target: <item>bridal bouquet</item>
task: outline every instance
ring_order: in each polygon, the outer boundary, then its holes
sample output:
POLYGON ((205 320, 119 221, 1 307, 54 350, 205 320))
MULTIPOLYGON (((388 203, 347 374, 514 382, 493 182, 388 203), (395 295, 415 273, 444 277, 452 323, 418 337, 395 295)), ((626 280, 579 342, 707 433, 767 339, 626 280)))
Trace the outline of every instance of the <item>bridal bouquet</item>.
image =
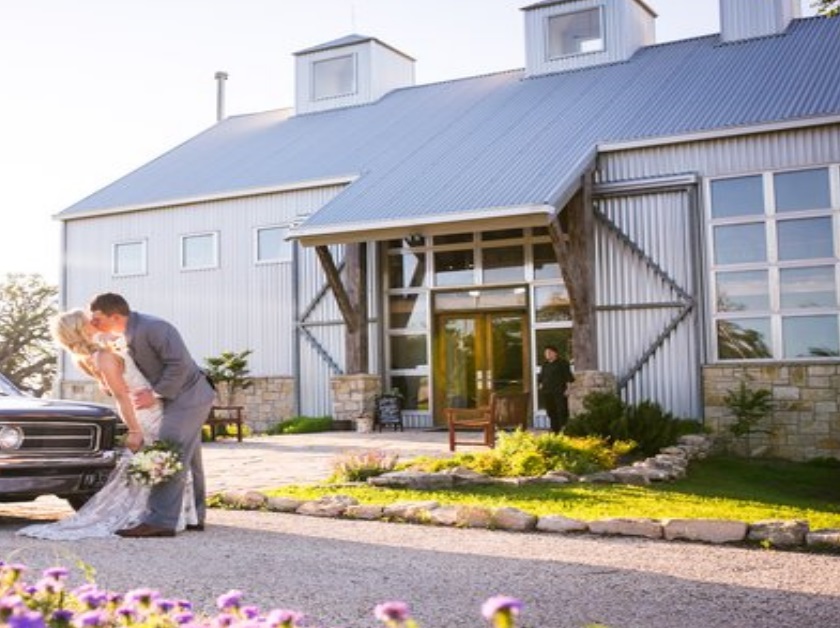
POLYGON ((157 441, 144 447, 132 456, 129 462, 127 471, 128 479, 132 483, 151 487, 166 482, 183 469, 183 465, 179 448, 174 443, 167 441, 157 441))

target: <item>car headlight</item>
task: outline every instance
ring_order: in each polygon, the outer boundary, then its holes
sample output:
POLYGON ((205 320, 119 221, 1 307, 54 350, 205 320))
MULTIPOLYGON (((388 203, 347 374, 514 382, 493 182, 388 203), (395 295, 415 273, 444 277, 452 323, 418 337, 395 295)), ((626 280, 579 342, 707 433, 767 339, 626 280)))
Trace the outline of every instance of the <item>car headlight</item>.
POLYGON ((18 427, 12 426, 4 426, 0 428, 0 450, 16 450, 22 445, 24 438, 23 430, 18 427))

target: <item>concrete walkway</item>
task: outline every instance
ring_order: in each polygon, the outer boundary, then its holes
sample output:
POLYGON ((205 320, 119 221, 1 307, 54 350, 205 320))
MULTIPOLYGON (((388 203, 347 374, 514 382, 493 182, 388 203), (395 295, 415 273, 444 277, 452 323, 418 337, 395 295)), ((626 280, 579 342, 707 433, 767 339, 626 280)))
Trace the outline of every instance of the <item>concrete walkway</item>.
MULTIPOLYGON (((379 450, 397 455, 403 460, 418 456, 449 456, 448 433, 440 431, 412 431, 396 432, 390 431, 363 433, 345 431, 275 436, 258 436, 244 439, 240 444, 233 439, 204 444, 203 451, 208 493, 232 489, 263 489, 285 484, 319 482, 331 475, 333 462, 346 453, 379 450)), ((459 452, 486 448, 459 446, 459 452)))

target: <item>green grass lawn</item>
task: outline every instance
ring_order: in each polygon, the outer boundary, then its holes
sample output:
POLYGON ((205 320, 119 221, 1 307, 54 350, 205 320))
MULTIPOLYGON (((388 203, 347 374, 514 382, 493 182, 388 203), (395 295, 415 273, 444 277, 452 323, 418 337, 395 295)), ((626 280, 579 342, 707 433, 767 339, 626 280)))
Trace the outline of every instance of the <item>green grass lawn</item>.
POLYGON ((435 500, 448 505, 475 505, 489 507, 514 507, 538 516, 553 514, 584 520, 619 517, 665 519, 672 518, 710 518, 754 522, 765 519, 807 520, 811 529, 840 528, 840 463, 823 464, 797 463, 774 460, 751 460, 717 457, 691 463, 687 478, 676 482, 646 486, 577 484, 561 485, 490 486, 431 491, 388 489, 352 485, 283 486, 267 493, 271 495, 310 499, 331 494, 349 494, 365 504, 385 504, 410 500, 435 500))

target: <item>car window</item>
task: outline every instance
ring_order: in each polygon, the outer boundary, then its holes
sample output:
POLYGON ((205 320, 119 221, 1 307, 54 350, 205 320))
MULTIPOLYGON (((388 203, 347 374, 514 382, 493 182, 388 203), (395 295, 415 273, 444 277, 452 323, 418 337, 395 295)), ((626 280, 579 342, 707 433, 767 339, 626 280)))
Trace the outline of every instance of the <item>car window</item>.
POLYGON ((0 373, 0 396, 17 396, 21 395, 20 391, 7 379, 0 373))

